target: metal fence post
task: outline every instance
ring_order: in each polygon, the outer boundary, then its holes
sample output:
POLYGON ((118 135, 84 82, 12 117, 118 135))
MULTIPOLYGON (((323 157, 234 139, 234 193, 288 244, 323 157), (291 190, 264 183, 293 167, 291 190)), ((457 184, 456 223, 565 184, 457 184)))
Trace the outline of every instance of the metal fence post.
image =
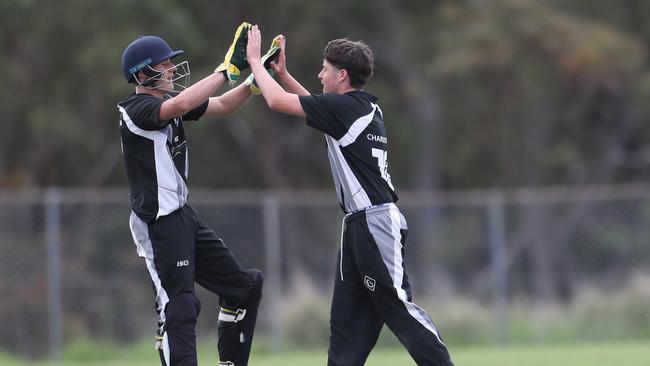
POLYGON ((501 194, 493 194, 490 199, 487 211, 488 219, 490 258, 490 262, 491 282, 493 294, 493 303, 495 315, 496 339, 501 344, 507 343, 508 339, 508 278, 506 245, 505 244, 505 219, 504 200, 501 194))
POLYGON ((271 192, 270 194, 265 195, 263 202, 263 215, 264 237, 265 259, 265 271, 264 275, 265 279, 264 289, 265 297, 268 301, 267 309, 270 315, 268 318, 270 322, 271 347, 276 350, 282 348, 283 338, 279 315, 282 287, 281 272, 282 268, 281 255, 280 232, 280 212, 278 198, 271 192))
POLYGON ((57 359, 61 356, 63 341, 63 314, 62 299, 61 270, 60 225, 60 206, 61 202, 60 191, 55 188, 49 188, 45 194, 45 237, 47 256, 47 274, 48 302, 47 306, 49 351, 52 358, 57 359))

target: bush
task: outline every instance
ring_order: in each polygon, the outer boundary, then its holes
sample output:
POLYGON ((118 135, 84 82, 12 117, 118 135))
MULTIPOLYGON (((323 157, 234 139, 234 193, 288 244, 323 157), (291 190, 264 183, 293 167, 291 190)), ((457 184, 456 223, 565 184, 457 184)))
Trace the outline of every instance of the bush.
POLYGON ((292 300, 281 307, 286 310, 283 313, 284 332, 287 343, 292 346, 297 346, 301 348, 320 348, 329 343, 329 319, 330 299, 318 295, 310 285, 304 284, 295 287, 293 291, 285 297, 292 300))
MULTIPOLYGON (((599 340, 606 341, 650 338, 650 275, 636 275, 624 286, 613 292, 584 284, 570 303, 545 303, 533 302, 529 299, 515 299, 509 304, 506 334, 508 343, 559 343, 576 341, 599 340)), ((416 302, 429 313, 446 343, 454 346, 497 343, 498 325, 495 321, 494 310, 490 304, 483 305, 470 298, 455 297, 444 302, 422 301, 416 302)), ((284 306, 284 331, 288 345, 307 348, 327 347, 329 336, 329 312, 330 298, 319 294, 310 286, 303 284, 286 297, 293 300, 284 306)), ((400 343, 388 328, 384 327, 377 343, 377 347, 399 347, 400 343)))

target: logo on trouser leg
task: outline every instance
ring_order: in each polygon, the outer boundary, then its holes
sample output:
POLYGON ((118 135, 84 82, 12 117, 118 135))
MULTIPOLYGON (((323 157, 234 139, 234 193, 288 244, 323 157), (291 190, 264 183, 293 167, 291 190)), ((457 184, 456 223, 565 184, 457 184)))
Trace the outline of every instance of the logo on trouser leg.
POLYGON ((366 275, 364 279, 364 285, 370 290, 374 292, 375 290, 376 281, 372 278, 366 275))
POLYGON ((181 261, 177 261, 177 267, 185 267, 189 266, 189 260, 179 260, 181 261))

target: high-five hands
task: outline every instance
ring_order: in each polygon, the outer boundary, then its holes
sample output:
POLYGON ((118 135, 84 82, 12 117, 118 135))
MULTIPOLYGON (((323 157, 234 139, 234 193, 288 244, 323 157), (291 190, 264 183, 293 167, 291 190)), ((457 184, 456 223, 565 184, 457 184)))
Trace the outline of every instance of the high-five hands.
MULTIPOLYGON (((281 44, 284 40, 284 35, 277 35, 272 41, 269 49, 266 54, 262 56, 260 60, 264 67, 267 71, 272 77, 275 75, 274 68, 275 63, 279 60, 280 57, 283 57, 283 65, 284 63, 284 58, 281 51, 281 44)), ((261 91, 258 86, 254 79, 254 75, 251 73, 244 83, 250 86, 252 94, 257 95, 261 94, 261 91)), ((259 33, 257 26, 252 26, 257 29, 257 33, 259 33)), ((253 49, 252 48, 252 52, 260 52, 253 49)), ((261 34, 259 41, 261 44, 261 34)), ((251 43, 249 37, 249 44, 251 43)), ((257 49, 259 50, 259 45, 257 49)))
POLYGON ((285 49, 286 43, 286 38, 281 34, 274 38, 273 42, 277 44, 280 49, 278 56, 275 60, 270 63, 271 68, 276 75, 281 75, 286 73, 286 53, 285 49))
POLYGON ((251 25, 251 23, 243 22, 237 29, 232 43, 227 52, 223 62, 215 70, 215 72, 225 72, 225 75, 230 85, 234 85, 238 80, 242 72, 249 67, 246 51, 247 43, 247 39, 251 25))

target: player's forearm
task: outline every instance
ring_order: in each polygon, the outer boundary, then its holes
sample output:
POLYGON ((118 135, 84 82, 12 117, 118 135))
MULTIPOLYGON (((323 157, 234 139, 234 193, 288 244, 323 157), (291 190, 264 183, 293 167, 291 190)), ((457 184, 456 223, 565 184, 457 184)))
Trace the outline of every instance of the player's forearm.
POLYGON ((205 101, 216 92, 217 89, 224 84, 226 79, 223 73, 214 73, 204 78, 181 92, 175 97, 164 103, 169 103, 169 107, 171 107, 172 117, 180 116, 192 110, 205 101))
POLYGON ((286 91, 302 96, 312 94, 304 88, 298 81, 294 79, 292 75, 287 71, 281 74, 278 74, 278 78, 281 84, 286 91))
POLYGON ((251 68, 254 74, 255 79, 268 105, 272 110, 293 115, 304 117, 305 115, 299 100, 298 95, 285 91, 267 72, 259 60, 254 61, 250 61, 251 68))
POLYGON ((228 116, 238 111, 240 107, 248 101, 251 95, 250 87, 242 83, 238 86, 219 96, 210 98, 207 110, 205 114, 208 116, 228 116))
POLYGON ((270 107, 278 101, 286 92, 268 73, 260 61, 252 61, 250 65, 256 81, 261 91, 263 96, 267 102, 270 107))

